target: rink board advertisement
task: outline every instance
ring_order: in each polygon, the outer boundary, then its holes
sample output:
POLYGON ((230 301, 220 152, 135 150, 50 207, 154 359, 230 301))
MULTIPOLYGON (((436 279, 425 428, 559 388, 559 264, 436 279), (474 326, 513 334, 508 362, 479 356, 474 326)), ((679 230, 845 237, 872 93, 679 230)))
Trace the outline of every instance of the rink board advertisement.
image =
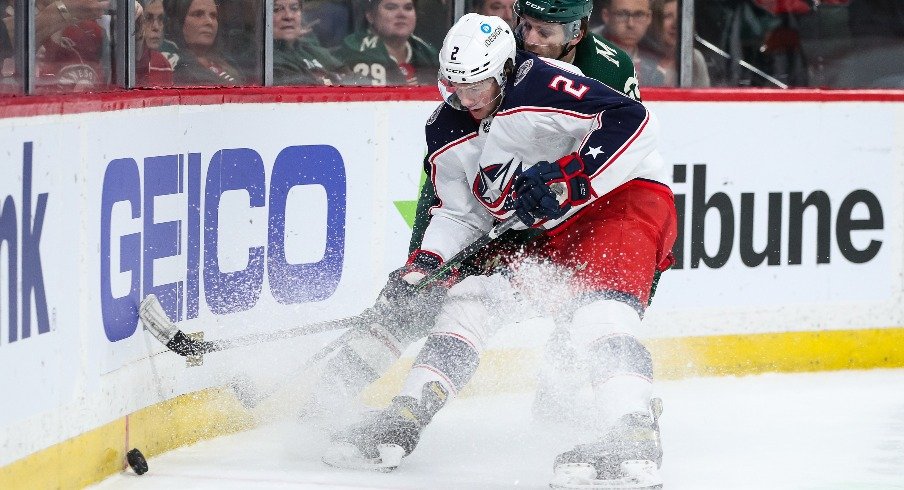
MULTIPOLYGON (((136 303, 153 292, 185 332, 202 331, 207 340, 281 329, 355 314, 371 304, 388 273, 406 260, 412 208, 422 181, 423 125, 437 101, 399 102, 287 103, 189 105, 0 119, 0 155, 5 159, 0 180, 0 364, 2 393, 0 467, 159 402, 230 382, 244 371, 279 373, 301 363, 336 333, 329 333, 208 356, 202 366, 190 368, 139 327, 136 303)), ((895 328, 902 327, 904 156, 904 103, 848 102, 649 102, 662 123, 662 153, 671 165, 679 217, 678 264, 664 275, 646 319, 647 337, 670 338, 895 328)), ((545 332, 519 331, 519 343, 529 347, 541 346, 545 332)))

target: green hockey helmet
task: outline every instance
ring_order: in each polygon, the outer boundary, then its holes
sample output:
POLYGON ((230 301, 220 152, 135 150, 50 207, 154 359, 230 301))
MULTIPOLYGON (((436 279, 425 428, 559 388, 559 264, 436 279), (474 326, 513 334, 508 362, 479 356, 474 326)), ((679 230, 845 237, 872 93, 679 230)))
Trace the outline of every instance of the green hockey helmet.
POLYGON ((526 15, 545 22, 564 23, 588 18, 591 14, 593 5, 593 0, 516 0, 514 7, 515 12, 520 16, 526 15))

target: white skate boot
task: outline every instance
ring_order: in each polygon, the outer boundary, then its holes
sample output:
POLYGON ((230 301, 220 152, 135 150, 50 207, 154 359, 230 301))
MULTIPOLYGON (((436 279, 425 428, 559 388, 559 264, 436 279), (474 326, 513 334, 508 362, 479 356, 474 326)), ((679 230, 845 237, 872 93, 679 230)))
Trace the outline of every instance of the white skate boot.
POLYGON ((361 421, 333 435, 334 444, 321 460, 331 466, 349 469, 358 469, 391 472, 401 463, 402 458, 410 454, 418 444, 421 433, 447 399, 447 395, 438 382, 432 382, 425 385, 421 401, 409 396, 396 396, 389 407, 372 414, 361 421))
POLYGON ((662 411, 660 398, 653 398, 651 405, 652 414, 645 412, 630 413, 624 416, 599 440, 592 443, 578 445, 573 449, 557 456, 554 466, 554 476, 549 487, 557 489, 606 489, 610 490, 623 489, 661 489, 663 484, 659 469, 662 457, 662 451, 659 434, 658 419, 662 411))

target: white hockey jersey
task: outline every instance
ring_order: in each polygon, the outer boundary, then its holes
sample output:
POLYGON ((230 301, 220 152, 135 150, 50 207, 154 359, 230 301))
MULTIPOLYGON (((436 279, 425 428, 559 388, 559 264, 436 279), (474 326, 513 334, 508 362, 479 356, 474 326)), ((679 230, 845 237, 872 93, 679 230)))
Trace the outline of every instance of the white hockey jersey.
MULTIPOLYGON (((644 106, 601 83, 526 52, 518 51, 515 75, 507 81, 501 106, 495 115, 481 121, 474 120, 469 113, 443 104, 428 119, 425 129, 428 149, 425 165, 435 187, 438 204, 431 209, 431 219, 420 248, 436 253, 446 260, 491 228, 494 222, 509 217, 514 210, 513 183, 522 171, 541 161, 553 162, 566 155, 577 152, 583 160, 596 195, 600 198, 620 185, 632 179, 646 179, 666 184, 666 165, 656 149, 658 141, 658 122, 644 106)), ((539 223, 542 228, 553 229, 579 211, 585 205, 572 208, 563 218, 539 223)))

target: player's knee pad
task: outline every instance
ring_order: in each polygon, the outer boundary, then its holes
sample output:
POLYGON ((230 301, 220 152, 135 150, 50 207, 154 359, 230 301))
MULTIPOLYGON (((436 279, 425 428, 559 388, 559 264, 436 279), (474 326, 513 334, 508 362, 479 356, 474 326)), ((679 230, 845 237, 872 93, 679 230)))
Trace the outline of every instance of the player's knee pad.
POLYGON ((653 376, 652 359, 648 350, 636 337, 626 334, 615 334, 597 340, 590 346, 589 359, 591 378, 594 383, 604 381, 616 375, 623 374, 633 374, 652 380, 653 376))
POLYGON ((415 361, 414 366, 424 367, 441 375, 446 381, 450 382, 453 391, 457 392, 464 387, 471 378, 476 370, 479 363, 479 353, 474 346, 461 337, 452 334, 434 333, 429 336, 415 361))
POLYGON ((409 345, 411 341, 401 341, 397 338, 387 329, 378 324, 373 324, 365 328, 361 328, 359 334, 352 337, 337 353, 329 363, 328 371, 339 378, 346 381, 348 385, 357 384, 365 386, 379 378, 400 356, 403 350, 409 345))

